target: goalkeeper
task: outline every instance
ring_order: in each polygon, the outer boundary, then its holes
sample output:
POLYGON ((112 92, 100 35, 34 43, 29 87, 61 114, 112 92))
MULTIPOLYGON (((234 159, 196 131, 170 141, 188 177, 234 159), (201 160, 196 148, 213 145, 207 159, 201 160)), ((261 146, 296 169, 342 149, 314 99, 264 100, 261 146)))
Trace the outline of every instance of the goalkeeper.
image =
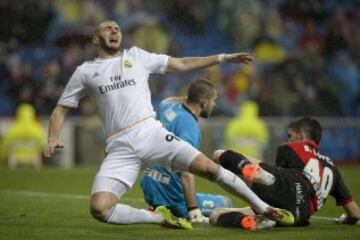
MULTIPOLYGON (((145 170, 145 174, 141 182, 141 187, 144 193, 145 201, 153 208, 164 205, 168 207, 175 216, 188 218, 193 222, 208 222, 208 218, 203 215, 209 215, 213 207, 231 207, 231 200, 227 197, 204 194, 196 194, 194 176, 188 172, 182 172, 172 173, 167 169, 161 166, 155 166, 145 170)), ((159 119, 166 128, 176 136, 197 148, 199 147, 201 140, 201 133, 199 125, 199 117, 208 118, 212 111, 217 97, 217 93, 215 87, 210 81, 203 79, 199 79, 192 82, 188 89, 187 97, 175 97, 169 98, 161 102, 159 110, 159 119)))

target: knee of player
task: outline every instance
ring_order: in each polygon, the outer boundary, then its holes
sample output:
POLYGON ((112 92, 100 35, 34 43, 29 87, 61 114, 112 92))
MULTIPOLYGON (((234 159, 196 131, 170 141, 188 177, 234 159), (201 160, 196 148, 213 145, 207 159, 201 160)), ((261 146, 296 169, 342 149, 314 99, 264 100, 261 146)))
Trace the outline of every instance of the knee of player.
POLYGON ((108 214, 110 209, 101 206, 95 205, 90 205, 90 211, 92 216, 96 219, 103 222, 106 222, 108 214))
POLYGON ((216 178, 217 174, 218 176, 220 166, 217 164, 213 162, 209 161, 209 165, 208 163, 207 166, 203 169, 205 169, 204 173, 207 175, 208 179, 209 179, 213 180, 212 179, 216 178))
POLYGON ((105 222, 107 221, 107 217, 109 214, 109 212, 111 209, 115 204, 107 202, 92 196, 90 202, 90 211, 92 216, 96 219, 100 221, 105 222))
POLYGON ((98 220, 102 222, 106 222, 106 218, 107 214, 105 211, 100 211, 97 209, 91 208, 90 211, 93 218, 98 220))
POLYGON ((221 155, 225 152, 225 150, 219 149, 217 150, 215 150, 212 155, 212 160, 217 163, 219 163, 219 159, 221 155))

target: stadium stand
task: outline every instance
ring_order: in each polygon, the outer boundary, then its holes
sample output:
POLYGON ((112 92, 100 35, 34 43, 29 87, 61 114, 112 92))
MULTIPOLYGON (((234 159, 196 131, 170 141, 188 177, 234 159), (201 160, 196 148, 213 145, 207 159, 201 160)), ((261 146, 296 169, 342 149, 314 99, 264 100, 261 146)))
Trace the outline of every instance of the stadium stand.
MULTIPOLYGON (((24 102, 33 104, 37 112, 44 117, 49 115, 71 74, 79 63, 87 59, 91 59, 94 53, 90 49, 92 31, 98 22, 105 19, 112 19, 118 21, 124 32, 123 47, 135 45, 156 52, 164 52, 172 56, 201 55, 233 51, 250 51, 255 55, 256 63, 251 68, 228 66, 221 66, 218 71, 219 103, 213 114, 220 116, 235 116, 240 103, 246 100, 256 101, 259 106, 260 116, 265 117, 309 115, 327 117, 360 117, 360 75, 359 71, 360 19, 360 10, 356 0, 304 1, 279 0, 275 1, 247 0, 242 1, 232 0, 215 1, 207 0, 159 0, 153 1, 135 0, 113 1, 67 1, 1 0, 0 5, 0 87, 0 116, 13 116, 17 106, 24 102), (153 35, 148 39, 143 39, 145 35, 153 35)), ((209 74, 206 70, 183 75, 156 76, 151 82, 154 106, 162 99, 171 95, 178 95, 188 82, 183 79, 191 80, 200 75, 209 74)), ((348 139, 354 139, 354 152, 358 151, 360 139, 350 130, 338 129, 333 131, 329 131, 328 135, 344 136, 335 140, 344 143, 348 139)), ((81 108, 72 114, 82 116, 87 111, 81 108)))

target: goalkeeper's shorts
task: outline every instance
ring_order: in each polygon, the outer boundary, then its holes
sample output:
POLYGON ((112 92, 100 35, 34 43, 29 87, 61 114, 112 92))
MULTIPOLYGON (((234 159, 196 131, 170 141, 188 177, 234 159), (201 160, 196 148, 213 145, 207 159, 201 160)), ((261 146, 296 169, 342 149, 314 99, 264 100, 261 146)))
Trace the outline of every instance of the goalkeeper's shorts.
POLYGON ((210 216, 211 212, 216 208, 230 208, 233 206, 232 201, 229 197, 221 195, 217 195, 202 193, 197 193, 196 196, 198 205, 201 211, 204 216, 210 216))

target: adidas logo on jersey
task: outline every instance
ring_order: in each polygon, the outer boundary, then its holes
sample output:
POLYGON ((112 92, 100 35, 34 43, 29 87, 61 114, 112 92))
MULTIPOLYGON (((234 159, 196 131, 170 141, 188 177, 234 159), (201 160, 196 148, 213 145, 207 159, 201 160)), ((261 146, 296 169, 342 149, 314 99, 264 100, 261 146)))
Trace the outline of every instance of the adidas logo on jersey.
POLYGON ((100 74, 96 72, 95 72, 93 76, 91 77, 94 78, 100 76, 100 74))

